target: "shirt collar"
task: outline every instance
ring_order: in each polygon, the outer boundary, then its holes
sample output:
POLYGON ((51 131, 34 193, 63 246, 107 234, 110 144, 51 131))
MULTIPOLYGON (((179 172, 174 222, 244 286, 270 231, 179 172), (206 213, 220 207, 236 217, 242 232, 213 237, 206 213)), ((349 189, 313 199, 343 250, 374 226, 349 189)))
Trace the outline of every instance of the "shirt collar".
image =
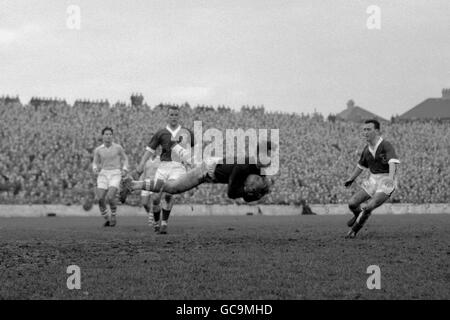
POLYGON ((179 126, 174 130, 172 130, 169 126, 168 124, 166 127, 166 129, 173 135, 171 136, 175 137, 181 128, 181 125, 177 125, 179 126))
POLYGON ((383 140, 383 139, 384 138, 380 137, 373 150, 370 145, 369 143, 368 147, 369 151, 373 156, 375 159, 375 155, 377 150, 379 146, 383 140))

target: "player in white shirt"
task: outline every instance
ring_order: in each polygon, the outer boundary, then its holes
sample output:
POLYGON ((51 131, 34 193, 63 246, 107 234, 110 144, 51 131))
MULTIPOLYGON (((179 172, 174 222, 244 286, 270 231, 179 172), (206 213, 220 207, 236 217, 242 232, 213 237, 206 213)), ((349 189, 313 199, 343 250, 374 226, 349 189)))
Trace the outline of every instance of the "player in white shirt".
MULTIPOLYGON (((161 162, 159 155, 154 154, 145 164, 144 171, 141 176, 141 180, 149 182, 154 179, 157 170, 161 162)), ((156 227, 155 221, 152 210, 153 206, 153 200, 154 202, 153 196, 151 191, 143 190, 141 192, 141 202, 148 216, 148 223, 150 227, 156 227)))
POLYGON ((109 127, 105 127, 102 131, 103 144, 98 147, 94 150, 93 170, 97 177, 97 196, 99 203, 100 214, 106 219, 104 226, 110 226, 112 227, 116 225, 116 215, 117 209, 116 196, 119 189, 122 177, 124 175, 128 172, 128 158, 121 145, 113 142, 113 129, 109 127), (110 213, 108 213, 107 204, 109 204, 110 209, 110 213))

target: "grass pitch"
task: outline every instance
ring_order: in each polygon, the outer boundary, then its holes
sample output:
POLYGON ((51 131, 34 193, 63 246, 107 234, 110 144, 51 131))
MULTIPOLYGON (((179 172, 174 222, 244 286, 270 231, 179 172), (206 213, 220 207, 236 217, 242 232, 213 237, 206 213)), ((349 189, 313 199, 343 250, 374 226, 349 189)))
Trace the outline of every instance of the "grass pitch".
POLYGON ((355 240, 343 239, 347 230, 345 223, 350 216, 269 216, 171 217, 168 235, 157 235, 146 225, 146 217, 133 217, 121 218, 119 211, 118 224, 115 228, 102 228, 102 218, 0 218, 0 298, 5 299, 315 299, 450 299, 450 215, 374 215, 355 240), (68 290, 66 283, 69 276, 66 272, 69 265, 78 265, 81 270, 81 290, 68 290), (369 265, 378 265, 381 270, 381 290, 368 290, 366 283, 369 276, 366 272, 369 265))

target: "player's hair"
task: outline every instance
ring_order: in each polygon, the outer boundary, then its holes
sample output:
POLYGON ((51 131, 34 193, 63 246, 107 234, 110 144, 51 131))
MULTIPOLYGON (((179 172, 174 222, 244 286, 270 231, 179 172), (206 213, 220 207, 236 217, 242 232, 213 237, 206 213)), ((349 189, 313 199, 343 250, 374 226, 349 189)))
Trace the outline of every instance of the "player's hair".
POLYGON ((375 129, 378 130, 380 130, 380 122, 378 120, 374 119, 371 119, 367 120, 363 123, 367 124, 371 123, 373 124, 375 129))
POLYGON ((176 110, 179 111, 180 109, 178 106, 174 105, 169 105, 168 110, 168 111, 172 110, 176 110))
POLYGON ((108 127, 103 128, 101 132, 102 134, 103 136, 107 130, 108 131, 109 131, 113 134, 114 133, 112 128, 107 126, 108 127))

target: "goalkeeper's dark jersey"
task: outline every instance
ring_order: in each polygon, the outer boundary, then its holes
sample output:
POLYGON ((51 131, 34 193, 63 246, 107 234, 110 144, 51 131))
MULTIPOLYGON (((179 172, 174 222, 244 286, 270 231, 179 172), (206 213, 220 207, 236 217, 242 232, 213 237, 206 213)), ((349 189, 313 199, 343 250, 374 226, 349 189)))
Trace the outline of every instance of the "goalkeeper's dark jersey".
POLYGON ((228 184, 228 188, 227 193, 228 197, 232 199, 241 198, 248 202, 256 200, 257 199, 250 199, 246 194, 244 197, 244 183, 248 176, 252 174, 261 175, 261 171, 259 167, 255 164, 251 164, 248 157, 246 156, 244 164, 235 164, 237 163, 236 159, 227 163, 226 159, 223 159, 223 163, 217 164, 214 173, 215 182, 218 183, 228 184))

